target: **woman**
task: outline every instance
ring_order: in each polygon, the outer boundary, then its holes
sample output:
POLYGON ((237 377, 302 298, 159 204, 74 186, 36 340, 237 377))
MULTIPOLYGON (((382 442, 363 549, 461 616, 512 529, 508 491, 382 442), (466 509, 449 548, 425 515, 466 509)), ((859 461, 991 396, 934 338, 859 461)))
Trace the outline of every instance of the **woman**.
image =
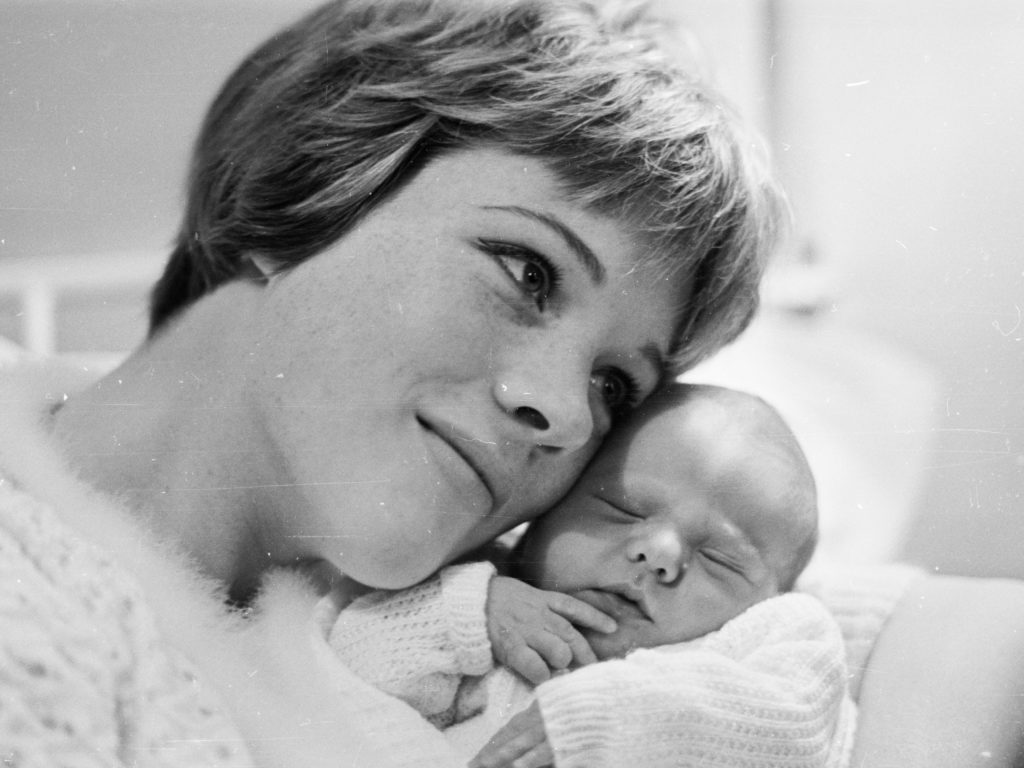
POLYGON ((351 588, 408 586, 512 526, 535 516, 561 496, 621 413, 643 400, 663 380, 735 337, 749 320, 780 205, 774 186, 728 111, 713 95, 658 53, 657 30, 637 14, 609 19, 576 2, 480 3, 366 0, 330 3, 267 42, 242 63, 214 102, 196 145, 184 221, 164 276, 153 293, 151 336, 121 367, 98 381, 72 381, 53 371, 19 374, 5 388, 0 466, 5 628, 0 666, 0 755, 17 766, 92 759, 102 764, 314 764, 314 732, 331 736, 352 764, 445 764, 444 748, 354 680, 321 679, 315 663, 321 642, 307 632, 312 586, 284 578, 267 585, 267 574, 283 568, 351 588))

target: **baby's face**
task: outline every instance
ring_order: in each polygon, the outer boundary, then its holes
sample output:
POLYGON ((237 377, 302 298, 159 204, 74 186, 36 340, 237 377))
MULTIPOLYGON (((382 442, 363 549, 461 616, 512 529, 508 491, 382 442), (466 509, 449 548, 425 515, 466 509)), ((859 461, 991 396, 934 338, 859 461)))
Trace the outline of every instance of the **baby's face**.
POLYGON ((723 434, 711 421, 680 419, 670 410, 631 427, 608 442, 573 490, 556 508, 533 523, 523 543, 521 564, 524 577, 537 587, 569 593, 614 617, 620 627, 612 634, 586 633, 598 658, 619 657, 636 647, 650 647, 693 639, 714 630, 755 603, 778 593, 782 576, 807 530, 789 510, 787 483, 793 480, 784 461, 742 435, 723 434))

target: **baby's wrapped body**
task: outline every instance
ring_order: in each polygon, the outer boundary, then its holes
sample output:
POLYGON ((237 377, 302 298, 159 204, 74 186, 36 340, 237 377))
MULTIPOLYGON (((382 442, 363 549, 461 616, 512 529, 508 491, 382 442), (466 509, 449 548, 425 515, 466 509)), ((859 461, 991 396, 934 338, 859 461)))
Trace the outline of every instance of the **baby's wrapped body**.
MULTIPOLYGON (((633 651, 624 659, 607 660, 558 675, 536 687, 517 674, 493 663, 481 599, 494 570, 489 563, 448 567, 439 578, 407 591, 370 593, 337 614, 328 641, 343 663, 366 680, 410 703, 445 731, 445 736, 462 757, 470 761, 509 720, 536 700, 559 768, 644 766, 847 766, 856 724, 856 711, 847 686, 846 645, 835 620, 815 597, 794 592, 758 603, 714 633, 687 643, 633 651)), ((900 569, 889 575, 905 583, 913 570, 900 569)), ((321 604, 321 620, 329 623, 332 612, 328 603, 321 604)), ((853 635, 849 642, 857 648, 861 641, 853 635)))

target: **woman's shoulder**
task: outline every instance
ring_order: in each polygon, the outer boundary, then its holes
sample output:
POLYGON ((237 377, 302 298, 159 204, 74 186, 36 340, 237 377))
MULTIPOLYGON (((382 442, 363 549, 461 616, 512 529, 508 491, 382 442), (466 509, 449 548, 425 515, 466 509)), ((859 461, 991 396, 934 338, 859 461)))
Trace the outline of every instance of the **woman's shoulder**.
MULTIPOLYGON (((0 409, 0 549, 4 553, 3 567, 7 577, 1 582, 0 593, 10 596, 12 591, 32 598, 27 606, 4 602, 5 613, 16 609, 22 618, 32 617, 57 633, 74 630, 73 616, 89 617, 95 622, 94 641, 114 638, 116 628, 130 625, 144 612, 137 585, 108 552, 81 535, 81 528, 99 517, 103 502, 65 466, 41 425, 40 415, 54 397, 38 386, 41 373, 39 368, 15 375, 22 381, 4 381, 0 393, 6 407, 0 409), (79 515, 90 518, 72 526, 68 519, 79 515), (52 621, 52 614, 64 614, 64 623, 52 621)), ((101 514, 112 518, 117 513, 112 503, 101 514)))
POLYGON ((930 574, 913 584, 894 612, 873 652, 864 682, 854 759, 857 765, 885 764, 898 752, 900 766, 1024 766, 1024 594, 1024 581, 1013 579, 930 574))
POLYGON ((202 756, 229 765, 242 761, 237 733, 212 702, 206 702, 189 666, 166 647, 133 579, 102 551, 80 540, 45 504, 5 481, 0 487, 0 679, 7 706, 0 708, 0 739, 8 749, 38 758, 74 754, 74 749, 88 749, 93 757, 113 766, 130 750, 152 750, 161 757, 151 764, 182 764, 202 756))
MULTIPOLYGON (((145 765, 215 763, 230 765, 243 762, 238 734, 196 679, 189 664, 165 641, 139 583, 114 554, 81 534, 89 519, 68 524, 69 515, 117 517, 115 508, 99 512, 102 502, 47 456, 45 441, 23 413, 11 415, 10 398, 0 420, 0 564, 0 684, 6 705, 0 709, 0 744, 34 764, 55 764, 83 749, 104 764, 117 765, 126 754, 139 749, 152 756, 145 765)), ((44 399, 37 396, 31 405, 35 409, 44 399)))
POLYGON ((201 757, 229 765, 243 762, 237 732, 212 701, 207 701, 189 665, 167 648, 133 579, 105 552, 80 540, 46 505, 6 481, 0 487, 0 679, 8 706, 0 709, 0 739, 7 748, 38 758, 68 754, 84 748, 110 766, 131 750, 151 750, 161 758, 145 764, 184 764, 201 757))

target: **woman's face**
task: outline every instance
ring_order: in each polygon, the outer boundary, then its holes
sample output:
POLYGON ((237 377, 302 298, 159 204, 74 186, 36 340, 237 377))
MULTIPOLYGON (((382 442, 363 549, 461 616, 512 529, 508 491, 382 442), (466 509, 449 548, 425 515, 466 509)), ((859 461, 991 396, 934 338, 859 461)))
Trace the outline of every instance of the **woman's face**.
POLYGON ((446 562, 551 506, 569 487, 621 410, 650 393, 662 375, 684 289, 681 278, 643 265, 644 246, 624 224, 595 215, 568 201, 542 161, 488 149, 471 149, 438 157, 325 252, 268 281, 253 336, 251 377, 246 383, 247 397, 276 462, 271 484, 281 490, 257 513, 270 556, 276 561, 324 558, 353 579, 375 587, 401 587, 416 582, 446 562))

